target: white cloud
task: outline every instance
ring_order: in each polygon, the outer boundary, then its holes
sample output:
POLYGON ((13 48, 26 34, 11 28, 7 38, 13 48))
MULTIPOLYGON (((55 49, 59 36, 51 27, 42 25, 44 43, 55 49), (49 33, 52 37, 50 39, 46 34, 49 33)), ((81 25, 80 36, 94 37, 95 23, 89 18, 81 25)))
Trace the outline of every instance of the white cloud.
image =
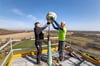
POLYGON ((25 17, 30 18, 34 21, 37 19, 35 16, 31 15, 28 15, 25 17))
POLYGON ((26 30, 31 29, 33 29, 33 25, 29 22, 25 22, 16 20, 8 19, 0 19, 0 28, 11 29, 17 29, 21 30, 26 29, 26 30))
POLYGON ((20 10, 15 8, 11 10, 12 12, 20 16, 24 16, 25 14, 20 10))
POLYGON ((23 12, 19 9, 15 8, 14 7, 11 11, 16 14, 20 16, 22 16, 26 18, 32 19, 32 21, 36 21, 38 19, 36 17, 31 14, 27 14, 23 12))
POLYGON ((12 19, 6 18, 0 19, 0 28, 13 29, 33 29, 34 25, 34 21, 35 23, 37 21, 41 23, 41 27, 42 26, 47 22, 42 18, 43 19, 37 18, 31 14, 27 14, 23 12, 19 9, 15 8, 14 8, 10 10, 12 11, 10 12, 12 12, 17 15, 22 17, 27 18, 26 21, 26 22, 12 19), (29 20, 30 22, 27 21, 27 19, 31 19, 32 21, 29 20))
POLYGON ((41 18, 42 19, 37 19, 36 22, 40 22, 42 26, 43 25, 46 23, 46 20, 45 20, 41 18))

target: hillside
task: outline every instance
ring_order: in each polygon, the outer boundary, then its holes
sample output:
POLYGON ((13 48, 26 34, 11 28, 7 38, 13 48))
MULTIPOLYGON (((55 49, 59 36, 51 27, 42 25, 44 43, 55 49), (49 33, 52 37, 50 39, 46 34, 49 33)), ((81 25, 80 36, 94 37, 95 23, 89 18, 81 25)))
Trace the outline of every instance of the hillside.
MULTIPOLYGON (((4 35, 11 34, 18 33, 27 32, 24 30, 10 30, 4 29, 0 29, 0 35, 4 35)), ((29 32, 31 31, 26 31, 29 32)))
POLYGON ((7 34, 14 33, 14 31, 4 29, 0 29, 0 35, 1 35, 7 34))

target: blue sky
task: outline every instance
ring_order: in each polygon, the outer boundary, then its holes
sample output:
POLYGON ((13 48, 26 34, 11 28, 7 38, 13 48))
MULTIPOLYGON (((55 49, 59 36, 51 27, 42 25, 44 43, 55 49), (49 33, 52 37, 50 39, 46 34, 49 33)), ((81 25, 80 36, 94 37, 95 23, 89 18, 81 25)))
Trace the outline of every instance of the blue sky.
POLYGON ((20 29, 20 30, 24 29, 28 30, 29 29, 33 29, 34 25, 35 22, 38 21, 43 25, 46 23, 46 15, 49 11, 53 11, 56 12, 58 17, 57 20, 60 24, 61 21, 66 21, 66 26, 68 30, 85 30, 96 31, 100 31, 100 0, 0 0, 0 28, 13 29, 20 29))

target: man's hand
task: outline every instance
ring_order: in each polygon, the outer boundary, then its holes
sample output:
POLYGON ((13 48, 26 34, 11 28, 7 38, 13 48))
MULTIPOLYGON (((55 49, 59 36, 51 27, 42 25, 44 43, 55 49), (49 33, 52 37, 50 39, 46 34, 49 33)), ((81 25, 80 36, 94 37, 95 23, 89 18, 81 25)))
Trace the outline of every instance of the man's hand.
POLYGON ((55 20, 52 16, 51 19, 53 23, 55 20))
POLYGON ((47 22, 48 26, 51 22, 47 22))

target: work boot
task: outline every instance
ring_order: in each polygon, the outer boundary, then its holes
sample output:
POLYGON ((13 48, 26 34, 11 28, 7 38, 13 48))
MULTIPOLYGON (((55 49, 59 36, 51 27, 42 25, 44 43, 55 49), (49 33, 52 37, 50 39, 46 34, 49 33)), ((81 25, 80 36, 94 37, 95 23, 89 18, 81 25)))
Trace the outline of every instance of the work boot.
POLYGON ((35 63, 38 64, 40 64, 40 62, 35 63))
POLYGON ((60 61, 64 61, 64 58, 60 57, 59 58, 60 61))
POLYGON ((42 62, 38 65, 40 66, 44 66, 44 64, 42 62))

